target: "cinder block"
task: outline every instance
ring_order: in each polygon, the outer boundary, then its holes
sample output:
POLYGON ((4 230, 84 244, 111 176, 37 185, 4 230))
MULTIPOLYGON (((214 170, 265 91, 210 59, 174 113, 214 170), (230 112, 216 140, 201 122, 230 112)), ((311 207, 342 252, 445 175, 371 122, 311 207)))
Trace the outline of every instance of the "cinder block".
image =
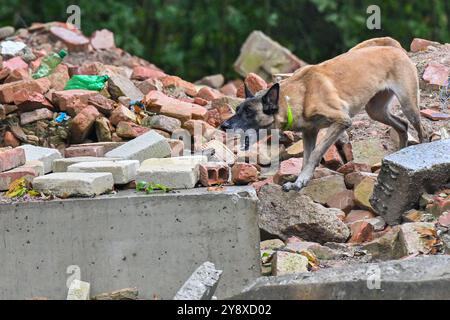
POLYGON ((165 138, 159 134, 153 131, 148 132, 124 144, 105 154, 106 157, 111 158, 121 158, 125 160, 138 160, 142 163, 144 160, 152 158, 163 158, 167 157, 171 155, 171 149, 169 144, 165 138))
POLYGON ((66 172, 68 171, 68 167, 74 164, 84 162, 90 162, 111 161, 119 161, 124 159, 119 158, 115 158, 95 157, 74 157, 72 158, 65 158, 57 159, 53 161, 52 168, 54 173, 61 172, 66 172))
POLYGON ((114 180, 114 184, 125 184, 135 180, 138 167, 139 169, 139 161, 135 160, 126 160, 122 161, 115 161, 117 162, 110 161, 88 162, 83 162, 72 165, 68 167, 68 172, 84 172, 89 173, 104 172, 108 172, 112 174, 114 180))
POLYGON ((384 158, 381 170, 370 202, 374 210, 384 218, 389 225, 395 225, 400 223, 402 214, 415 207, 418 203, 421 195, 425 192, 432 193, 450 181, 450 140, 442 140, 435 142, 412 146, 399 151, 384 158))
POLYGON ((61 154, 58 150, 54 149, 41 147, 30 145, 23 145, 17 148, 24 149, 25 153, 26 161, 35 160, 42 161, 44 165, 44 173, 46 174, 52 171, 52 162, 56 159, 62 158, 61 154))
POLYGON ((68 172, 64 173, 55 173, 35 178, 33 181, 33 189, 46 193, 50 193, 58 197, 67 198, 67 197, 82 196, 89 197, 102 194, 112 190, 114 184, 113 175, 110 173, 83 173, 68 172))
POLYGON ((185 157, 180 157, 165 159, 160 159, 156 158, 147 160, 142 163, 140 168, 138 169, 136 181, 143 181, 153 183, 158 183, 173 189, 187 189, 194 188, 199 179, 199 165, 207 162, 207 156, 187 156, 185 157))

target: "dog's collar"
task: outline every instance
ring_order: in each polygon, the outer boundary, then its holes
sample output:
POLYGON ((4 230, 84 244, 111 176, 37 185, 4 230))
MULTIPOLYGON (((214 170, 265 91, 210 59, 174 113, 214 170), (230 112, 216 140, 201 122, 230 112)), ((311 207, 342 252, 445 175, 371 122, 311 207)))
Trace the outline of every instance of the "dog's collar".
POLYGON ((290 99, 287 95, 285 98, 287 105, 287 121, 284 130, 287 131, 292 130, 293 128, 294 120, 292 108, 290 103, 289 101, 290 99))

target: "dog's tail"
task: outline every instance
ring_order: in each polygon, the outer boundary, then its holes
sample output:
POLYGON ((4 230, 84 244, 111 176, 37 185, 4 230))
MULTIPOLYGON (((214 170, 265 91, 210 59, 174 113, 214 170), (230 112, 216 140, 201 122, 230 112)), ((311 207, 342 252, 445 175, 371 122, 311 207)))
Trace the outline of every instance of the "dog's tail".
POLYGON ((382 37, 380 38, 375 38, 367 40, 361 43, 349 50, 349 52, 356 50, 358 50, 364 48, 376 46, 384 46, 395 47, 401 49, 405 52, 405 50, 398 41, 390 37, 382 37))

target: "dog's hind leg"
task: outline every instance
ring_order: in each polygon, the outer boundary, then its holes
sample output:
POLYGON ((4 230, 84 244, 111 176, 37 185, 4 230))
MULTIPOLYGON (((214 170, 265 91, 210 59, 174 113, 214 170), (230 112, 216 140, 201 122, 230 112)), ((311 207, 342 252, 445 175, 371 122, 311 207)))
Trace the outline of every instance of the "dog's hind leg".
POLYGON ((302 170, 298 178, 295 183, 288 183, 283 186, 284 191, 297 190, 301 190, 312 179, 314 172, 315 168, 319 165, 321 160, 326 152, 339 138, 343 132, 351 126, 351 119, 341 120, 342 121, 333 122, 328 129, 324 138, 314 149, 310 155, 308 160, 302 170))
POLYGON ((408 125, 407 121, 393 114, 390 110, 389 106, 394 94, 391 90, 386 90, 378 93, 374 96, 366 106, 366 110, 369 116, 374 120, 390 126, 395 129, 399 136, 399 148, 401 149, 407 146, 408 138, 408 125))
POLYGON ((427 135, 425 132, 421 123, 421 119, 419 105, 419 96, 418 91, 414 90, 408 90, 409 92, 404 92, 403 90, 399 90, 395 93, 400 103, 402 111, 405 116, 415 129, 417 131, 419 140, 422 143, 427 142, 427 135))

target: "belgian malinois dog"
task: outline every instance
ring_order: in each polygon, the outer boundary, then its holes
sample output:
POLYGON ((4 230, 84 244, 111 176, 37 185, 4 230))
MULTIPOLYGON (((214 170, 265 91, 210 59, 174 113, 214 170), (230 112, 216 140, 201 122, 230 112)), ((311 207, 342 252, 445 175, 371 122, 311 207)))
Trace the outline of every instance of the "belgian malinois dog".
POLYGON ((394 94, 399 100, 403 114, 417 131, 420 142, 425 142, 426 138, 421 122, 419 108, 419 82, 416 68, 399 43, 391 38, 378 38, 363 42, 348 52, 320 64, 306 66, 298 70, 289 78, 275 84, 271 87, 254 95, 246 88, 246 100, 237 107, 235 115, 220 126, 223 130, 274 129, 285 129, 289 123, 290 130, 302 131, 304 146, 303 169, 295 183, 288 183, 283 186, 285 191, 302 189, 311 180, 315 169, 320 163, 325 153, 352 125, 352 117, 359 113, 364 107, 371 118, 394 128, 400 137, 400 148, 406 147, 408 139, 408 122, 392 113, 389 107, 394 94), (325 137, 316 145, 319 129, 328 128, 325 137))

